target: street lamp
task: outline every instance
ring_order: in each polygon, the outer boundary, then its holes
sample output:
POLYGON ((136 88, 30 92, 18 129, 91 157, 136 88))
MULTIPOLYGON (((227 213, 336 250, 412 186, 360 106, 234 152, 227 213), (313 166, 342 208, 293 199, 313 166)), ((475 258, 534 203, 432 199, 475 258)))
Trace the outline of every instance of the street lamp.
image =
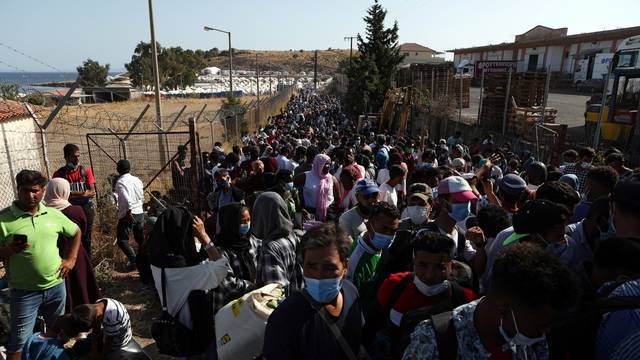
POLYGON ((204 26, 204 31, 218 31, 216 32, 226 33, 228 36, 228 41, 229 63, 229 82, 230 80, 229 89, 229 98, 233 98, 233 84, 232 69, 233 71, 232 62, 232 53, 231 36, 231 32, 218 29, 206 26, 204 26))

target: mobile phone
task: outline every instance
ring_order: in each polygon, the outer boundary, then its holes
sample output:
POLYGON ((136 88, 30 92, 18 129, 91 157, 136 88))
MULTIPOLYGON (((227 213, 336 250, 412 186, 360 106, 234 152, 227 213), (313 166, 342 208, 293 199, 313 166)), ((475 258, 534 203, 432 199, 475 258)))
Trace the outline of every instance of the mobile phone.
POLYGON ((21 234, 17 234, 13 235, 13 241, 18 244, 23 245, 27 243, 27 235, 21 234))

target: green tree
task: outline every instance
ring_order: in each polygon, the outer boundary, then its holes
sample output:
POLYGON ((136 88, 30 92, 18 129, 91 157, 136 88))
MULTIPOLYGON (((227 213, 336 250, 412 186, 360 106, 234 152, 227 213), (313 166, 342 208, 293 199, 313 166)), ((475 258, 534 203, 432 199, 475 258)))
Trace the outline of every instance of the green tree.
MULTIPOLYGON (((158 61, 160 84, 161 88, 173 88, 193 85, 197 79, 197 73, 205 67, 205 62, 206 52, 199 50, 194 51, 189 49, 185 50, 179 47, 164 48, 157 42, 158 61)), ((130 74, 134 86, 140 87, 141 86, 154 85, 154 80, 151 43, 139 42, 134 50, 130 63, 125 64, 125 67, 130 74)))
POLYGON ((0 84, 0 99, 11 100, 17 100, 17 99, 19 95, 19 87, 17 84, 1 83, 0 84))
POLYGON ((104 65, 100 65, 99 62, 95 61, 91 59, 87 59, 82 65, 77 67, 77 71, 80 79, 81 86, 104 86, 106 83, 106 78, 107 78, 110 65, 108 64, 104 65))
POLYGON ((363 19, 366 24, 366 31, 364 39, 359 33, 357 37, 358 55, 352 61, 352 65, 348 72, 349 84, 346 99, 347 112, 352 116, 371 111, 376 111, 382 106, 386 90, 390 88, 393 76, 398 66, 402 61, 404 56, 400 54, 398 43, 398 24, 396 20, 391 28, 385 28, 384 22, 387 14, 386 10, 375 0, 374 4, 367 9, 367 14, 363 19))

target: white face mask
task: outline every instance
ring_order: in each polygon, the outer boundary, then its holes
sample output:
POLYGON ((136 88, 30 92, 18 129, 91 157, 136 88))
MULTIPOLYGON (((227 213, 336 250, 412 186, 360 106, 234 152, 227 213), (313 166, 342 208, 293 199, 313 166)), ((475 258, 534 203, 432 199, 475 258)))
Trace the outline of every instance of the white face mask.
POLYGON ((436 285, 428 285, 419 279, 418 276, 415 276, 413 281, 415 285, 419 292, 426 296, 435 296, 440 294, 449 289, 450 285, 448 280, 444 280, 444 281, 436 285))
POLYGON ((419 224, 423 224, 428 218, 429 214, 429 210, 427 207, 419 206, 409 206, 405 209, 407 214, 407 215, 413 223, 419 225, 419 224))
MULTIPOLYGON (((506 332, 503 327, 503 320, 501 317, 499 328, 500 333, 507 343, 506 345, 510 348, 514 355, 517 354, 517 347, 519 346, 528 347, 542 341, 546 341, 546 336, 544 335, 538 338, 532 338, 528 337, 521 333, 519 331, 513 310, 511 310, 511 313, 513 320, 516 333, 512 338, 506 332)), ((524 356, 526 360, 528 360, 526 349, 524 349, 524 356)))

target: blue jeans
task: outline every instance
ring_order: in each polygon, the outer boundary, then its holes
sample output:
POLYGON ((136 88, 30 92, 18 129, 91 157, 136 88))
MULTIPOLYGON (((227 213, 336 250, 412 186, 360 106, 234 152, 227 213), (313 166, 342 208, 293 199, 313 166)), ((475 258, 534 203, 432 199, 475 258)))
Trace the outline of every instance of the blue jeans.
POLYGON ((29 290, 11 289, 10 309, 11 315, 11 337, 8 349, 9 353, 21 352, 24 345, 28 337, 32 335, 33 330, 38 312, 43 315, 47 327, 52 326, 57 317, 63 315, 65 310, 66 291, 64 281, 60 284, 45 290, 29 290))

